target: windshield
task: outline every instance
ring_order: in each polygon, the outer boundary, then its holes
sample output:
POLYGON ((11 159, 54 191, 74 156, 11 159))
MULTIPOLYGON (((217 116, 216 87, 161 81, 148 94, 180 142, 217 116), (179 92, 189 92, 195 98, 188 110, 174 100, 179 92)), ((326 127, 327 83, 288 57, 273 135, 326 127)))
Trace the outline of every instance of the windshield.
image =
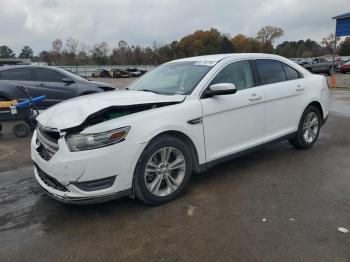
POLYGON ((212 67, 215 64, 212 62, 198 62, 195 61, 191 62, 177 62, 167 63, 158 67, 145 75, 137 81, 131 84, 128 88, 134 90, 140 90, 153 92, 163 94, 170 94, 168 95, 177 94, 189 94, 193 91, 196 86, 212 67))

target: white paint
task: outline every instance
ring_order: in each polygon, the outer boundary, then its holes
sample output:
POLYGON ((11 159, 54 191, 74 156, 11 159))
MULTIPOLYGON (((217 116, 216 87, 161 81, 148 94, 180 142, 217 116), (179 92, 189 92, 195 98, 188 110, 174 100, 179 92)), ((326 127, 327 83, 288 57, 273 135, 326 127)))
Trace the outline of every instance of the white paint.
POLYGON ((48 174, 64 184, 68 184, 72 181, 87 181, 117 175, 117 179, 112 187, 98 191, 86 192, 78 189, 72 185, 68 185, 70 192, 64 193, 53 189, 41 183, 45 189, 58 195, 77 197, 91 197, 114 193, 131 188, 134 173, 137 162, 148 142, 160 133, 171 130, 181 132, 189 137, 192 141, 198 154, 199 164, 203 164, 272 140, 296 130, 302 113, 310 102, 317 101, 321 103, 324 117, 328 116, 329 98, 329 92, 325 77, 312 74, 288 59, 273 55, 259 54, 226 54, 209 56, 188 58, 179 61, 211 61, 216 63, 205 77, 199 83, 191 95, 160 95, 152 93, 139 91, 131 91, 111 92, 81 97, 61 103, 43 112, 38 118, 39 123, 46 127, 56 128, 60 130, 78 125, 93 113, 110 106, 123 106, 146 103, 169 102, 184 102, 169 106, 162 107, 133 114, 100 123, 85 129, 81 133, 97 133, 127 126, 132 128, 123 142, 98 149, 78 152, 70 152, 63 136, 59 141, 59 149, 53 157, 48 161, 43 160, 35 150, 36 132, 32 140, 32 159, 48 174), (200 98, 202 93, 216 74, 229 64, 237 61, 260 58, 277 60, 292 66, 305 76, 301 79, 266 85, 240 90, 236 94, 217 96, 204 99, 200 98), (198 118, 202 118, 202 123, 191 125, 186 122, 198 118), (300 85, 303 89, 298 91, 300 85))

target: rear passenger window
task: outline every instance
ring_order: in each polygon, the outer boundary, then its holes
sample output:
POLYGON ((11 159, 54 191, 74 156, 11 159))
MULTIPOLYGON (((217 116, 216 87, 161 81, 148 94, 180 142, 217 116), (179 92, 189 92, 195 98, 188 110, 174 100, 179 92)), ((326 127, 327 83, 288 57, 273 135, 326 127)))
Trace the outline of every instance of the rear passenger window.
POLYGON ((264 60, 256 60, 257 66, 264 84, 269 84, 279 82, 286 81, 286 75, 283 68, 281 63, 279 61, 262 59, 264 60))
POLYGON ((36 69, 37 81, 42 82, 62 82, 62 80, 64 77, 63 75, 53 70, 45 69, 36 69))
POLYGON ((13 69, 5 70, 0 72, 0 79, 5 80, 27 81, 34 81, 32 77, 31 70, 28 68, 15 68, 17 69, 13 69))
POLYGON ((241 62, 236 62, 228 65, 217 74, 213 80, 210 85, 222 83, 231 83, 235 85, 238 91, 239 90, 246 89, 254 86, 254 81, 250 65, 251 64, 247 61, 239 61, 241 62))
POLYGON ((292 80, 300 78, 299 75, 298 71, 291 67, 283 63, 282 63, 284 70, 286 74, 287 80, 292 80))

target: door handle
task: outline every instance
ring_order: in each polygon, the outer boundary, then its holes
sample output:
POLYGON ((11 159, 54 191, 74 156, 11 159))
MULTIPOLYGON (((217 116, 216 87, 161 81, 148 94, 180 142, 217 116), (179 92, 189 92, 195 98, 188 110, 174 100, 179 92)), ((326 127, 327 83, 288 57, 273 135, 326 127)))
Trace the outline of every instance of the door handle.
POLYGON ((298 91, 299 92, 304 90, 305 88, 298 85, 296 89, 296 91, 298 91))
POLYGON ((44 87, 47 86, 43 83, 40 83, 39 85, 40 87, 44 87))
POLYGON ((259 96, 256 94, 252 94, 250 98, 248 99, 251 101, 256 101, 261 99, 262 97, 263 96, 259 96))

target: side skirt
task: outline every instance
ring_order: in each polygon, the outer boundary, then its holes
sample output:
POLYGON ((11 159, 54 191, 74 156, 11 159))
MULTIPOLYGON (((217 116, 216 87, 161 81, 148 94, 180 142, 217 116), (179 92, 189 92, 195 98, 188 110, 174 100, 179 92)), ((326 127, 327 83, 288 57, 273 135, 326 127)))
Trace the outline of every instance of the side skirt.
POLYGON ((230 155, 217 159, 208 162, 200 165, 199 164, 199 168, 200 172, 203 172, 213 167, 214 166, 227 161, 232 160, 234 159, 250 153, 258 151, 270 145, 286 140, 288 140, 296 136, 297 132, 292 132, 294 133, 289 134, 273 140, 257 146, 252 147, 242 151, 234 153, 230 155))

